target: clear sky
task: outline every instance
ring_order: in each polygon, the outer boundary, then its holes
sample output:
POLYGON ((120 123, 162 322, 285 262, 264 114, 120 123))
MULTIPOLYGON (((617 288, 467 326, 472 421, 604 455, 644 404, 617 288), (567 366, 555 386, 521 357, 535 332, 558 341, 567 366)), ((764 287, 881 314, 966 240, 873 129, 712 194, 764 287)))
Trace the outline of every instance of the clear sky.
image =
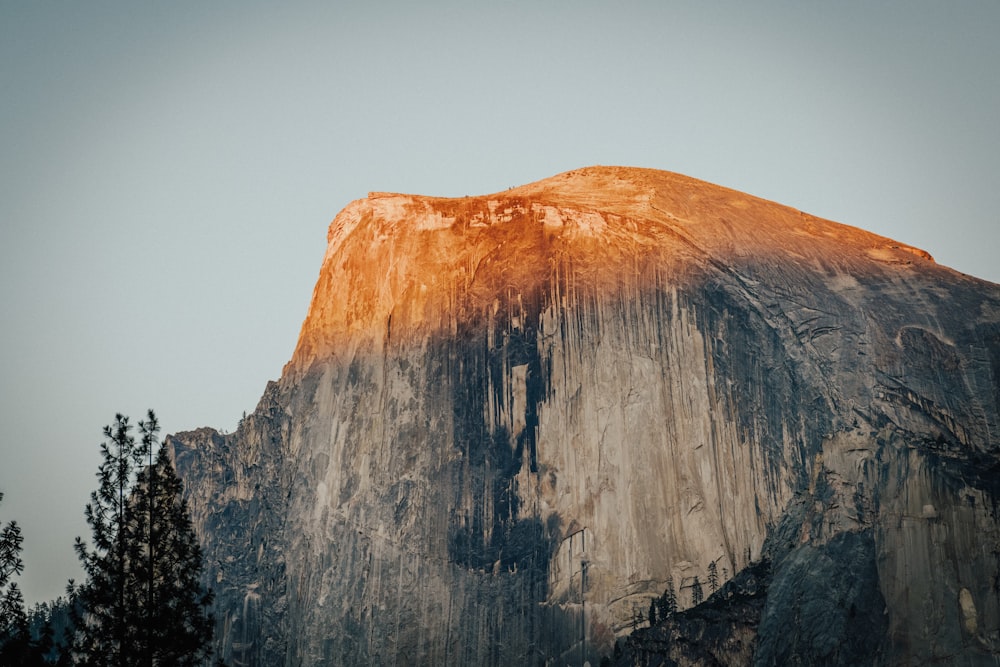
POLYGON ((616 164, 678 171, 926 248, 941 264, 1000 283, 1000 2, 976 1, 708 2, 440 2, 207 3, 55 2, 0 1, 0 488, 5 493, 0 520, 18 519, 24 529, 26 570, 20 581, 29 602, 54 598, 79 571, 71 546, 74 535, 90 536, 82 512, 96 479, 101 429, 120 411, 138 419, 152 406, 168 433, 208 425, 231 431, 290 357, 321 264, 327 224, 344 205, 374 189, 456 197, 490 193, 582 166, 616 164))

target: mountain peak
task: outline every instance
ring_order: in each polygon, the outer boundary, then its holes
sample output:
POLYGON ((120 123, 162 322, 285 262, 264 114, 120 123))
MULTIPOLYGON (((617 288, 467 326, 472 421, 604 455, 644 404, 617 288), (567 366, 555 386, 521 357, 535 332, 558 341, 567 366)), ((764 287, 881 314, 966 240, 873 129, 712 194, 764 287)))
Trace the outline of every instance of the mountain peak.
POLYGON ((377 192, 346 207, 330 225, 328 248, 294 359, 234 435, 182 434, 171 443, 217 596, 219 655, 232 664, 371 664, 390 661, 449 665, 596 664, 632 632, 620 663, 735 664, 991 664, 1000 650, 996 583, 1000 578, 1000 440, 1000 287, 937 266, 921 252, 885 238, 674 173, 594 166, 490 195, 451 199, 377 192), (658 601, 672 611, 667 622, 638 633, 658 601))
POLYGON ((488 195, 450 198, 373 191, 348 205, 329 225, 327 252, 293 360, 300 367, 334 351, 348 337, 357 344, 357 333, 377 347, 391 330, 417 332, 418 338, 440 330, 454 330, 468 311, 484 307, 493 299, 493 287, 502 282, 523 292, 538 289, 553 278, 567 261, 587 269, 580 277, 593 288, 614 289, 624 269, 641 273, 652 267, 687 273, 716 269, 752 273, 749 265, 771 264, 783 273, 805 272, 824 275, 834 282, 852 277, 912 270, 933 260, 929 253, 856 228, 828 221, 776 203, 671 172, 632 167, 590 166, 488 195), (481 292, 484 302, 474 303, 481 292))

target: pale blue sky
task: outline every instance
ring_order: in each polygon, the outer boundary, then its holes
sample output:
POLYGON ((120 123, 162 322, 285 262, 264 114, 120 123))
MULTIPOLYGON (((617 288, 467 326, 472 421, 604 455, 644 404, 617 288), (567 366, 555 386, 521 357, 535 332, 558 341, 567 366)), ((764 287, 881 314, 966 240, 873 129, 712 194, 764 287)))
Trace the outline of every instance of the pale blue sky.
POLYGON ((1000 283, 1000 13, 999 2, 540 2, 252 3, 0 2, 0 460, 1 520, 17 519, 24 527, 27 570, 21 582, 29 601, 53 598, 78 571, 71 546, 74 535, 89 535, 82 512, 96 475, 101 428, 120 410, 137 419, 152 406, 168 432, 209 425, 231 430, 291 355, 323 256, 327 224, 344 205, 374 189, 455 196, 489 193, 591 164, 619 164, 679 171, 928 249, 942 264, 1000 283))

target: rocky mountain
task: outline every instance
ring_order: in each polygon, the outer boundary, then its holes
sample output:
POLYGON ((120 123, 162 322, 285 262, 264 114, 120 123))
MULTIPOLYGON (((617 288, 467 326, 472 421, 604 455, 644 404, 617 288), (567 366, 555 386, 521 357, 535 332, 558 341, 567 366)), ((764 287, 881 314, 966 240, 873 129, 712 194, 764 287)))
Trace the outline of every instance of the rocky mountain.
POLYGON ((1000 644, 1000 287, 937 265, 924 250, 674 173, 595 166, 484 197, 442 198, 376 193, 350 204, 334 219, 312 303, 291 361, 233 435, 202 429, 168 438, 216 589, 219 650, 231 665, 537 665, 594 664, 615 653, 615 640, 645 625, 650 602, 669 591, 678 611, 655 628, 636 633, 619 664, 998 664, 1000 644))

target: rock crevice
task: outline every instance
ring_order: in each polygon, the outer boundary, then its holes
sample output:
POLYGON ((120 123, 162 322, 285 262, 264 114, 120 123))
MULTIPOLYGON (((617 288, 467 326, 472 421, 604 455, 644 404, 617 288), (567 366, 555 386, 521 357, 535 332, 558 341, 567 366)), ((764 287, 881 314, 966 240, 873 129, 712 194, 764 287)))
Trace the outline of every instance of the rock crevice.
MULTIPOLYGON (((330 225, 328 249, 293 359, 234 435, 203 429, 169 438, 216 589, 220 653, 231 665, 410 664, 515 665, 597 662, 634 628, 669 586, 681 612, 710 597, 723 629, 697 631, 704 641, 741 641, 738 663, 989 662, 1000 649, 1000 527, 995 470, 1000 469, 1000 288, 951 271, 897 242, 679 175, 648 170, 600 167, 580 170, 490 196, 448 199, 377 193, 349 205, 330 225), (726 636, 725 601, 710 595, 766 561, 771 564, 761 595, 733 606, 726 636)), ((694 651, 678 664, 704 664, 706 654, 694 651)))

